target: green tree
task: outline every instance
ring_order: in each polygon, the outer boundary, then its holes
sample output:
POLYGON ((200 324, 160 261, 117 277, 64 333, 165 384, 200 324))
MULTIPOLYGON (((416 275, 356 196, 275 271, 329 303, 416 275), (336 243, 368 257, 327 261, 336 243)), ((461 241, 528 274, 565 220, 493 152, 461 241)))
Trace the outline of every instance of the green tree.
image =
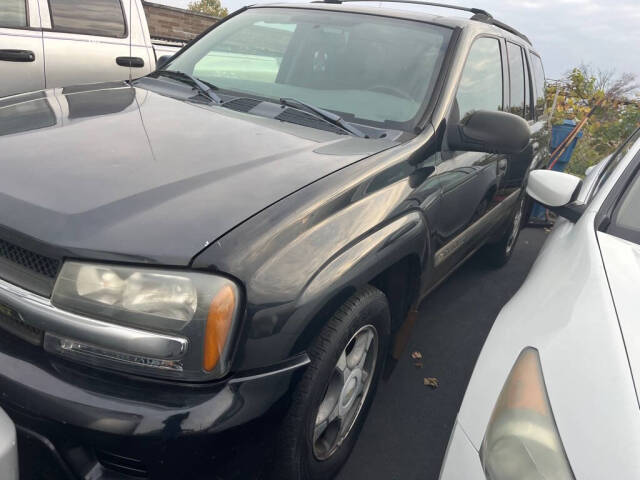
POLYGON ((615 71, 594 70, 591 66, 581 65, 568 72, 562 80, 549 86, 547 94, 547 105, 551 106, 556 98, 556 108, 553 114, 552 123, 557 124, 566 119, 572 119, 578 122, 585 118, 596 104, 599 104, 583 129, 584 136, 579 141, 568 168, 569 173, 583 175, 586 168, 595 164, 614 151, 640 124, 640 100, 636 78, 633 74, 616 75, 615 71))
POLYGON ((227 8, 222 7, 220 0, 195 0, 197 1, 190 2, 188 6, 188 10, 202 13, 220 18, 226 17, 229 13, 227 8))

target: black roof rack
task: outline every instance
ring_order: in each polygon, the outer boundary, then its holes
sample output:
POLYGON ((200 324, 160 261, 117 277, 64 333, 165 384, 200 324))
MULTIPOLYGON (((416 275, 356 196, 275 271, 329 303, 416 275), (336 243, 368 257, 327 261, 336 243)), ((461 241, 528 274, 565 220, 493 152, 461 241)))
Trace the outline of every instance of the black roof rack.
POLYGON ((493 25, 517 36, 524 40, 531 45, 531 43, 528 37, 506 24, 497 20, 488 12, 482 9, 466 7, 441 3, 418 0, 321 0, 319 3, 340 4, 348 2, 356 2, 379 1, 387 3, 400 3, 421 5, 439 7, 452 9, 469 12, 474 14, 471 20, 493 25))
MULTIPOLYGON (((481 9, 439 3, 416 0, 381 0, 387 3, 401 3, 423 5, 447 8, 464 11, 491 18, 493 17, 486 11, 481 9)), ((318 3, 340 4, 346 2, 369 1, 380 1, 378 0, 324 0, 318 3)))
MULTIPOLYGON (((481 22, 493 25, 501 29, 509 32, 517 36, 525 41, 530 45, 532 45, 528 37, 512 27, 494 18, 490 15, 486 16, 483 14, 476 14, 470 19, 472 20, 481 22)), ((349 1, 355 1, 353 0, 346 0, 349 1)), ((389 1, 385 0, 383 1, 389 1)))

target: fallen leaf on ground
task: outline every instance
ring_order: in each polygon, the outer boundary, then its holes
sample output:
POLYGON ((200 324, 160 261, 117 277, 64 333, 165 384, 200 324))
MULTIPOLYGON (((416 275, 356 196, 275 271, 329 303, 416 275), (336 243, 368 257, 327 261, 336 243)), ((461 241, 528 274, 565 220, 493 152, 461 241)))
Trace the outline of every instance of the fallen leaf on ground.
POLYGON ((421 362, 414 362, 414 366, 417 368, 421 368, 423 367, 423 363, 421 362))
POLYGON ((424 386, 428 386, 434 389, 439 387, 439 382, 437 378, 433 377, 425 377, 424 380, 424 386))
POLYGON ((551 229, 549 228, 545 228, 544 230, 547 234, 551 232, 551 229))
POLYGON ((412 359, 417 360, 422 359, 422 355, 421 352, 417 351, 413 351, 415 352, 412 352, 411 357, 412 359))

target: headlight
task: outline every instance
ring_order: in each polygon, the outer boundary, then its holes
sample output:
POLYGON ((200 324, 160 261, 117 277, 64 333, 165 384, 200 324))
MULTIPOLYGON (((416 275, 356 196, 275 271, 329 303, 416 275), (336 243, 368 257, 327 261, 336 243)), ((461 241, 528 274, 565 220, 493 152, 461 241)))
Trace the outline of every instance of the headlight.
POLYGON ((56 281, 51 300, 53 306, 65 311, 106 322, 103 336, 93 328, 90 338, 78 332, 78 339, 48 331, 45 337, 45 349, 68 358, 100 366, 146 375, 177 378, 194 381, 220 377, 228 373, 230 346, 239 305, 239 290, 235 283, 225 278, 204 273, 188 271, 167 271, 150 268, 81 263, 71 261, 65 263, 56 281), (113 344, 113 329, 117 329, 118 337, 126 340, 113 344))
POLYGON ((509 375, 496 404, 480 451, 481 461, 488 480, 520 479, 525 480, 572 480, 574 477, 558 433, 547 395, 537 350, 528 347, 521 353, 509 375))

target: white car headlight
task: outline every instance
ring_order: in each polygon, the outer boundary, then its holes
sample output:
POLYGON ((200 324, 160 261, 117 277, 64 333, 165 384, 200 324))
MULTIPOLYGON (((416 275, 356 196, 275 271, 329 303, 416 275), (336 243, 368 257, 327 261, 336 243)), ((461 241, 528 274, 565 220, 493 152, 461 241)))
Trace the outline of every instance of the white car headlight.
POLYGON ((510 373, 496 404, 483 441, 480 453, 482 464, 488 480, 572 480, 574 477, 558 432, 548 398, 537 349, 527 347, 520 355, 510 373))
POLYGON ((45 349, 53 353, 86 363, 153 376, 173 377, 188 380, 202 380, 221 377, 229 371, 230 346, 235 318, 239 309, 240 293, 236 284, 230 280, 216 275, 192 271, 180 271, 67 261, 58 275, 51 299, 51 304, 61 310, 105 322, 103 328, 93 329, 91 333, 78 331, 77 336, 48 331, 45 336, 45 349), (114 341, 113 331, 119 328, 117 335, 125 341, 114 341))

